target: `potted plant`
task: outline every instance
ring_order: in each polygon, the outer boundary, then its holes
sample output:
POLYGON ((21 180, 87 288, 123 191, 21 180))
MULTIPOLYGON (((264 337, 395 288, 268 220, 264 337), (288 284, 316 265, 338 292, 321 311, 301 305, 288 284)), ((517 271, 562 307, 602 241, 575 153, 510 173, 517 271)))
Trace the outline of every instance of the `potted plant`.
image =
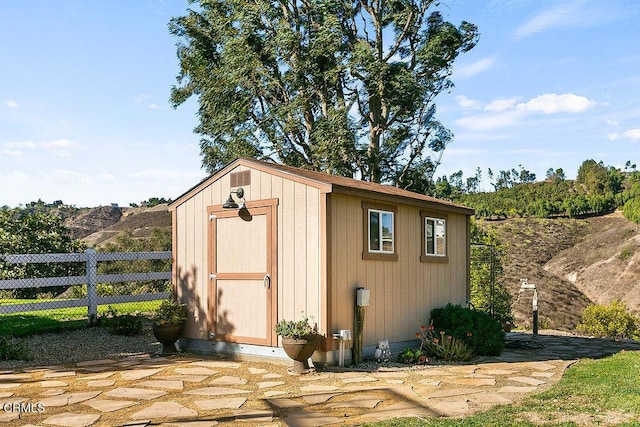
POLYGON ((282 320, 276 324, 274 328, 276 335, 281 336, 282 340, 283 348, 288 356, 295 361, 292 372, 299 373, 309 370, 308 360, 312 355, 317 347, 318 339, 317 325, 311 325, 309 317, 305 316, 301 320, 295 321, 282 320))
POLYGON ((178 302, 172 299, 165 299, 160 305, 152 317, 153 327, 153 332, 156 339, 163 344, 163 354, 168 353, 173 353, 176 351, 175 344, 181 335, 187 315, 186 305, 178 302))

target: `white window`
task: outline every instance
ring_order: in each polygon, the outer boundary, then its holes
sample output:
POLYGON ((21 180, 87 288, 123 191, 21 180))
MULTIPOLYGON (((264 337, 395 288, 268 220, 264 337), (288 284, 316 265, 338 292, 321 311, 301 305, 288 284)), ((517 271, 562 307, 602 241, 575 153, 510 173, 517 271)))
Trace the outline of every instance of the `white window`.
POLYGON ((368 209, 368 252, 375 253, 392 254, 395 252, 394 233, 394 214, 393 212, 374 209, 368 209))
POLYGON ((425 243, 425 254, 428 256, 435 256, 444 257, 447 255, 446 248, 446 220, 441 218, 424 217, 425 243))

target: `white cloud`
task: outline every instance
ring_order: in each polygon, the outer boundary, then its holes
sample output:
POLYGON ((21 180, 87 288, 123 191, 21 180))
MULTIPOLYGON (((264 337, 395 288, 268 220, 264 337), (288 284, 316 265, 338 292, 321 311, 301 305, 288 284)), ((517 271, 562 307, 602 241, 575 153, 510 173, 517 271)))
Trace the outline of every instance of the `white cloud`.
POLYGON ((9 148, 21 149, 24 148, 34 149, 36 145, 32 142, 32 141, 29 140, 25 141, 16 141, 4 143, 4 147, 9 148))
POLYGON ((161 107, 156 104, 152 103, 150 104, 149 104, 148 108, 151 109, 160 109, 161 107))
POLYGON ((77 147, 76 143, 67 139, 60 139, 58 140, 46 141, 41 143, 41 146, 46 150, 52 153, 55 157, 66 158, 71 157, 72 153, 77 147))
POLYGON ((471 148, 447 148, 446 153, 447 156, 459 155, 464 156, 477 154, 486 153, 488 152, 488 150, 471 148))
POLYGON ((15 101, 11 100, 7 100, 4 104, 10 108, 15 109, 19 108, 19 104, 15 101))
POLYGON ((494 56, 490 56, 469 64, 462 65, 455 69, 454 73, 457 77, 464 78, 470 77, 480 73, 489 69, 494 64, 496 60, 494 56))
POLYGON ((455 97, 456 102, 461 106, 461 107, 469 109, 476 109, 480 107, 480 102, 476 100, 470 99, 463 95, 455 97))
POLYGON ((96 180, 100 182, 107 183, 113 183, 117 181, 116 177, 113 174, 109 173, 101 173, 96 176, 96 180))
POLYGON ((617 133, 609 133, 607 136, 610 141, 614 141, 618 139, 619 139, 620 135, 617 133))
POLYGON ((19 150, 15 150, 6 149, 2 150, 2 152, 3 155, 9 157, 22 157, 24 156, 24 152, 19 150))
POLYGON ((637 128, 626 131, 624 134, 627 137, 634 140, 640 140, 640 128, 637 128))
POLYGON ((464 117, 455 121, 456 124, 466 129, 476 131, 488 131, 507 127, 515 125, 522 116, 523 112, 512 110, 499 113, 500 114, 480 114, 472 116, 464 117))
POLYGON ((606 122, 609 125, 614 126, 616 127, 620 125, 620 124, 617 120, 613 119, 607 119, 606 122))
POLYGON ((536 113, 541 113, 547 115, 555 113, 579 113, 595 105, 595 102, 585 97, 572 94, 552 94, 540 95, 525 102, 517 103, 517 97, 505 99, 496 99, 485 106, 483 113, 463 117, 455 121, 456 124, 468 130, 477 132, 490 131, 498 129, 512 127, 520 123, 523 119, 536 113))
POLYGON ((17 141, 7 142, 3 144, 4 149, 1 151, 2 155, 9 157, 23 157, 25 154, 24 149, 34 149, 35 145, 32 141, 28 140, 29 141, 17 141))
POLYGON ((517 102, 518 98, 515 97, 507 99, 497 99, 492 101, 484 107, 485 112, 486 111, 499 112, 511 109, 513 109, 517 102))
POLYGON ((557 4, 551 9, 549 9, 537 15, 526 22, 516 29, 514 35, 516 39, 521 39, 540 32, 550 28, 567 25, 571 21, 571 17, 575 15, 578 11, 578 2, 571 2, 573 3, 557 4))
POLYGON ((517 104, 516 108, 522 111, 528 111, 541 112, 544 114, 548 114, 564 112, 569 113, 576 113, 584 111, 593 106, 597 104, 596 103, 583 96, 579 96, 574 94, 556 94, 552 93, 536 97, 524 103, 517 104))
POLYGON ((150 96, 144 92, 133 97, 133 100, 135 104, 140 104, 144 102, 146 100, 150 98, 150 96))
POLYGON ((540 2, 541 5, 552 5, 554 6, 536 15, 517 28, 514 33, 514 39, 519 40, 550 29, 559 28, 573 28, 578 27, 587 28, 614 22, 629 16, 637 11, 637 6, 632 2, 593 1, 579 0, 575 0, 568 2, 540 2))
POLYGON ((61 169, 57 169, 42 175, 51 183, 56 184, 60 184, 76 186, 81 185, 89 185, 93 183, 93 180, 91 176, 87 174, 70 170, 61 169))

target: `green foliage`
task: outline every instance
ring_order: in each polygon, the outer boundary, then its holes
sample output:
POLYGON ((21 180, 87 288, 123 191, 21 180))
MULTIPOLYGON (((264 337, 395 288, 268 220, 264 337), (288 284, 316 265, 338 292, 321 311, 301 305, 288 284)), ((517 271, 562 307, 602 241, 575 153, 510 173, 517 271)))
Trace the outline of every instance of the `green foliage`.
POLYGON ((483 227, 476 221, 471 222, 471 245, 470 280, 471 292, 470 299, 473 307, 488 313, 499 323, 513 322, 512 310, 512 298, 503 280, 503 264, 507 262, 507 251, 495 232, 489 228, 483 227))
POLYGON ((486 313, 480 311, 472 310, 456 305, 448 304, 444 307, 431 310, 431 320, 434 330, 439 331, 444 331, 445 335, 454 337, 464 341, 477 355, 484 355, 495 356, 499 355, 504 347, 504 334, 501 324, 492 318, 486 313))
POLYGON ((133 314, 119 314, 116 309, 109 306, 109 307, 106 313, 98 319, 98 324, 105 326, 114 334, 128 336, 140 335, 142 333, 144 325, 144 316, 139 313, 133 314))
POLYGON ((635 247, 632 247, 628 246, 624 248, 623 248, 617 258, 623 261, 627 259, 632 256, 635 252, 635 247))
POLYGON ((622 187, 623 176, 618 170, 613 167, 606 167, 602 161, 598 162, 592 159, 584 161, 579 168, 577 174, 576 183, 585 188, 587 194, 594 194, 601 195, 609 193, 615 193, 621 191, 622 187))
POLYGON ((33 357, 30 351, 24 342, 20 341, 12 340, 5 337, 0 337, 0 360, 32 360, 33 357))
POLYGON ((640 339, 640 332, 638 328, 640 325, 640 319, 627 312, 625 303, 617 300, 608 305, 599 305, 595 304, 587 306, 582 313, 582 318, 580 323, 577 327, 578 331, 600 337, 623 339, 640 339))
POLYGON ((311 325, 313 318, 305 316, 297 321, 288 321, 283 319, 276 324, 274 328, 276 335, 284 337, 295 338, 300 338, 304 336, 317 333, 317 325, 311 325))
POLYGON ((178 302, 172 299, 165 299, 160 305, 153 315, 152 319, 154 323, 159 325, 176 324, 184 322, 187 317, 187 310, 186 305, 178 302))
MULTIPOLYGON (((463 339, 451 335, 447 335, 445 331, 436 332, 433 322, 428 327, 422 326, 420 332, 416 333, 416 337, 420 339, 421 345, 419 351, 437 359, 447 361, 468 361, 474 356, 474 352, 469 348, 463 339)), ((467 339, 471 338, 472 332, 468 331, 465 335, 467 339)))
POLYGON ((397 358, 399 362, 407 364, 423 364, 428 362, 428 358, 426 353, 422 350, 414 350, 410 348, 407 348, 399 354, 397 358))
POLYGON ((640 197, 635 197, 626 201, 623 208, 623 213, 624 217, 633 222, 637 224, 640 223, 640 197))
POLYGON ((214 2, 201 0, 183 16, 172 18, 169 31, 177 37, 180 68, 177 85, 172 88, 171 101, 176 108, 192 97, 198 97, 200 122, 195 131, 202 135, 201 149, 204 167, 213 172, 238 156, 269 158, 288 165, 348 176, 358 173, 364 179, 376 182, 390 182, 409 189, 424 191, 432 185, 431 179, 452 134, 435 119, 434 96, 453 87, 450 77, 456 57, 474 47, 478 37, 477 27, 465 21, 457 27, 445 21, 439 12, 428 10, 437 2, 375 2, 364 5, 348 2, 306 2, 302 8, 297 2, 229 0, 214 2), (363 32, 363 21, 369 28, 363 32))
MULTIPOLYGON (((17 209, 0 209, 0 254, 25 254, 81 252, 85 247, 83 243, 70 237, 68 231, 64 226, 61 218, 55 214, 33 207, 32 211, 17 209)), ((0 279, 9 279, 70 276, 84 274, 84 263, 53 263, 11 264, 0 259, 0 279)), ((12 295, 18 298, 35 298, 39 295, 45 293, 55 296, 65 291, 67 287, 57 287, 16 289, 12 295)))

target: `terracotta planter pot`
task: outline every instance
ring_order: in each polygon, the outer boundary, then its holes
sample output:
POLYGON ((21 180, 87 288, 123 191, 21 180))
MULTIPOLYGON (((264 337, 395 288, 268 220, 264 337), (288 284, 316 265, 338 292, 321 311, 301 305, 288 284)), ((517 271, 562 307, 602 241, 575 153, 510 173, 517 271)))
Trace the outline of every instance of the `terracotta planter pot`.
POLYGON ((309 369, 308 360, 313 354, 317 346, 318 340, 318 334, 313 334, 302 337, 298 339, 289 337, 282 337, 283 348, 289 357, 294 360, 293 372, 303 372, 309 369))
POLYGON ((175 346, 175 342, 179 339, 182 333, 184 327, 184 323, 177 324, 168 324, 164 325, 154 324, 153 327, 153 332, 155 337, 159 342, 163 344, 163 354, 172 353, 176 352, 175 346))

